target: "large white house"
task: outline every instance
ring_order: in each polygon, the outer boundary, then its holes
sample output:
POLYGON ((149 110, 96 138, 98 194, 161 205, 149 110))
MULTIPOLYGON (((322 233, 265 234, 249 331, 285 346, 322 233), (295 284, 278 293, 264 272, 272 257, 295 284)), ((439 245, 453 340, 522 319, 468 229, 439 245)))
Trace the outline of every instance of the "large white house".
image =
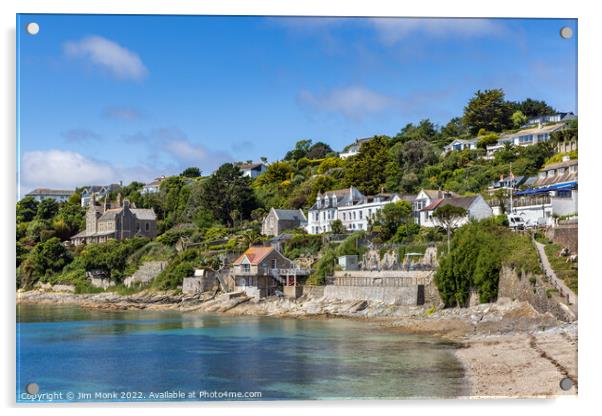
POLYGON ((541 124, 531 128, 523 129, 511 134, 502 134, 496 144, 488 146, 487 147, 486 159, 492 159, 497 151, 501 150, 508 144, 515 146, 530 146, 541 142, 545 142, 549 140, 553 132, 563 129, 566 125, 566 123, 563 122, 554 124, 542 126, 541 124))
POLYGON ((320 234, 332 230, 331 224, 338 218, 338 211, 340 207, 351 206, 356 204, 363 200, 364 196, 358 189, 354 187, 330 191, 323 193, 318 193, 315 204, 309 209, 308 218, 307 230, 309 234, 320 234))
POLYGON ((420 218, 420 225, 427 227, 431 227, 442 226, 437 219, 433 217, 433 214, 437 208, 447 205, 450 205, 464 208, 467 212, 466 216, 457 220, 453 225, 455 228, 461 226, 473 219, 479 220, 490 217, 493 215, 492 209, 481 195, 475 195, 477 196, 455 197, 442 198, 435 200, 430 204, 420 210, 419 214, 420 218))
POLYGON ((62 190, 43 188, 38 188, 25 195, 33 198, 33 199, 37 201, 41 201, 45 199, 52 199, 58 202, 65 202, 74 194, 74 190, 62 190))
POLYGON ((309 210, 308 217, 307 231, 311 234, 319 234, 325 232, 332 231, 332 222, 339 219, 347 231, 367 230, 371 218, 387 204, 397 202, 403 200, 413 203, 415 196, 407 195, 402 196, 395 193, 386 193, 382 192, 373 196, 366 196, 354 187, 350 188, 325 192, 324 194, 318 194, 316 202, 309 210))

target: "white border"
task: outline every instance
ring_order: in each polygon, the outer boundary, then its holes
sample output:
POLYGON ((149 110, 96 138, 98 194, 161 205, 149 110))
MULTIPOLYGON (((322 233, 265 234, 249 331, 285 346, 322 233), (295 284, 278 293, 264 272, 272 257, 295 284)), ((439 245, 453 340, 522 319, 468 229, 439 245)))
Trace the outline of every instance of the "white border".
POLYGON ((128 407, 130 413, 162 414, 169 408, 177 406, 173 411, 183 414, 206 412, 213 414, 240 413, 245 406, 251 414, 265 414, 291 415, 311 413, 328 414, 343 406, 349 415, 364 414, 375 406, 379 413, 392 414, 423 412, 445 414, 505 414, 526 411, 550 414, 573 414, 597 408, 597 380, 601 379, 599 352, 600 341, 599 306, 602 294, 601 279, 597 259, 601 257, 600 206, 599 168, 602 155, 602 135, 596 122, 600 121, 601 75, 600 48, 596 40, 602 39, 602 23, 592 2, 502 0, 495 3, 469 0, 404 2, 341 0, 331 1, 273 0, 269 1, 247 0, 202 1, 197 4, 192 0, 97 0, 5 0, 0 3, 3 34, 0 66, 3 98, 0 102, 2 118, 2 169, 4 202, 0 205, 0 217, 3 221, 2 246, 4 318, 2 322, 5 335, 2 347, 4 361, 1 389, 4 406, 13 406, 9 413, 79 414, 83 411, 96 415, 115 406, 66 406, 50 408, 14 407, 15 388, 14 363, 14 262, 15 130, 15 13, 200 14, 383 16, 550 17, 579 18, 579 111, 581 144, 580 151, 580 231, 580 280, 579 399, 560 399, 544 401, 523 400, 471 401, 330 402, 226 404, 184 404, 156 406, 149 405, 128 407))

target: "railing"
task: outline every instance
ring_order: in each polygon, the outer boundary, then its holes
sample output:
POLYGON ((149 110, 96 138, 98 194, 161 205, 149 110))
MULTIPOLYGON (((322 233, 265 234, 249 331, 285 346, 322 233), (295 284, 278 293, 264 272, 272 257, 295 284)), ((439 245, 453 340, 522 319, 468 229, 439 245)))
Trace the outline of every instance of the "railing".
POLYGON ((544 196, 536 197, 518 198, 513 201, 513 207, 537 206, 546 205, 551 203, 551 198, 548 194, 544 196))

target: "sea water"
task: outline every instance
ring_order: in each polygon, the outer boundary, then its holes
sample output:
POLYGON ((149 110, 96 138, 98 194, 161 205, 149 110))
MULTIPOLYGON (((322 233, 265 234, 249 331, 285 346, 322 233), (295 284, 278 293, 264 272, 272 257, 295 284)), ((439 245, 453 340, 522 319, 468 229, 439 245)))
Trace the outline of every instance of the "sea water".
POLYGON ((240 400, 373 399, 385 399, 427 397, 456 397, 466 394, 466 384, 462 367, 453 354, 456 346, 439 338, 404 334, 369 322, 338 319, 296 319, 269 317, 227 316, 194 312, 158 311, 102 311, 62 305, 24 305, 17 306, 17 402, 240 400))

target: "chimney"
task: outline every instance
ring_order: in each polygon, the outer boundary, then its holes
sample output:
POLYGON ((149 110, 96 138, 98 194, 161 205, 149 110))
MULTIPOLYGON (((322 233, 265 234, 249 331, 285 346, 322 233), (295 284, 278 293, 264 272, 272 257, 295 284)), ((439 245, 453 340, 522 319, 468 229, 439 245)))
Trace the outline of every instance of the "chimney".
POLYGON ((90 205, 95 205, 96 201, 96 196, 95 192, 92 192, 90 199, 90 205))
POLYGON ((124 199, 123 204, 123 208, 125 209, 129 209, 130 205, 130 203, 128 199, 124 199))

